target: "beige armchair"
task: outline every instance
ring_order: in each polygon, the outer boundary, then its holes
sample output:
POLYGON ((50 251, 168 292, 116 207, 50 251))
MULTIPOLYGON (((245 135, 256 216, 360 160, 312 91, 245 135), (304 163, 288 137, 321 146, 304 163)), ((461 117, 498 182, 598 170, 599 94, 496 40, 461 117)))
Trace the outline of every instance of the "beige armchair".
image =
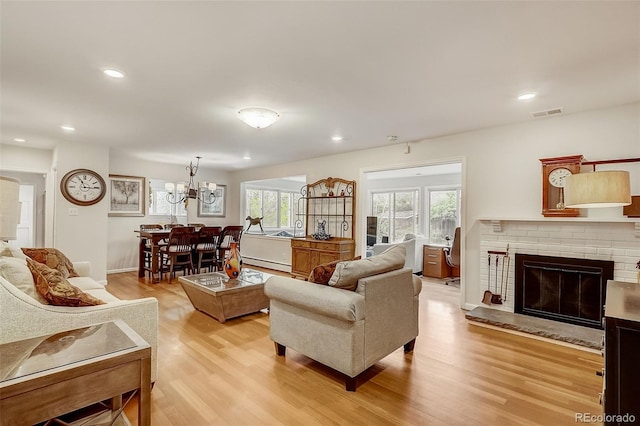
MULTIPOLYGON (((412 274, 411 269, 397 269, 387 272, 359 278, 355 292, 280 276, 271 277, 265 285, 265 293, 270 299, 270 335, 275 344, 277 354, 284 357, 286 346, 346 375, 345 383, 347 391, 356 391, 356 376, 403 345, 406 353, 412 351, 418 332, 418 300, 421 289, 421 280, 412 274)), ((375 260, 376 256, 353 263, 375 260)))

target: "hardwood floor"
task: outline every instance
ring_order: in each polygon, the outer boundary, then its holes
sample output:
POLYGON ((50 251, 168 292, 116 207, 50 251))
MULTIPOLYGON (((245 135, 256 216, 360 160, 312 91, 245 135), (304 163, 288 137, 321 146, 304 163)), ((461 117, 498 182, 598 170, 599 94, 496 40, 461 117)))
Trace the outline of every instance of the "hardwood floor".
MULTIPOLYGON (((269 340, 269 314, 258 313, 220 323, 204 314, 193 309, 177 280, 152 285, 148 279, 138 279, 135 272, 109 275, 107 289, 116 296, 125 299, 153 296, 159 300, 159 376, 152 393, 152 424, 157 425, 417 425, 576 425, 575 413, 603 414, 597 399, 603 380, 594 373, 603 366, 602 356, 562 346, 469 325, 458 305, 459 289, 445 285, 439 280, 423 279, 420 310, 420 331, 413 354, 404 354, 402 347, 365 372, 367 380, 358 380, 357 393, 345 392, 342 375, 291 350, 284 359, 275 355, 274 344, 269 340)), ((135 404, 126 409, 129 418, 135 423, 135 404)))

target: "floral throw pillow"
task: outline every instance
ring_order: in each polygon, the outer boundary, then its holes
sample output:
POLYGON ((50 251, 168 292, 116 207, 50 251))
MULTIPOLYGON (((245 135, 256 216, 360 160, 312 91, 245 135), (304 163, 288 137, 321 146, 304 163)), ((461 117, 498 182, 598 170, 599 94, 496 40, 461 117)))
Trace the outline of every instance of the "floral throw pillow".
POLYGON ((35 261, 29 258, 27 261, 28 266, 33 276, 37 290, 50 304, 58 306, 70 306, 74 307, 81 306, 92 306, 106 303, 86 293, 69 283, 58 270, 50 268, 44 264, 35 261))
POLYGON ((72 262, 60 251, 54 248, 22 248, 23 253, 28 257, 34 260, 60 272, 65 279, 71 277, 77 277, 79 276, 74 269, 72 262))
MULTIPOLYGON (((309 283, 310 282, 324 285, 328 285, 331 278, 335 270, 338 263, 344 260, 337 260, 332 262, 316 266, 311 272, 308 278, 309 283)), ((361 256, 359 256, 351 260, 357 260, 361 259, 361 256)))

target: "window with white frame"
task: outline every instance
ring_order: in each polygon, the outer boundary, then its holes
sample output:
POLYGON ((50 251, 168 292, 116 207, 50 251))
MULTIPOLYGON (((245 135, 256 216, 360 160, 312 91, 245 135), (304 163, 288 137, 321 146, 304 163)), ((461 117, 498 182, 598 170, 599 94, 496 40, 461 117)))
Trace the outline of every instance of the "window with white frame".
POLYGON ((263 229, 279 230, 293 230, 295 219, 295 214, 301 195, 299 191, 255 187, 251 186, 247 186, 245 192, 245 207, 246 215, 253 218, 262 217, 262 225, 263 229))
POLYGON ((428 210, 429 214, 428 221, 429 241, 433 244, 451 244, 447 240, 447 236, 452 240, 456 226, 460 226, 460 221, 461 191, 459 187, 441 188, 436 189, 432 188, 428 188, 428 210))
POLYGON ((418 233, 420 212, 419 193, 419 189, 403 189, 394 191, 374 192, 371 193, 371 215, 378 218, 377 227, 377 241, 381 241, 383 237, 387 236, 390 242, 401 241, 407 233, 418 233))
POLYGON ((159 179, 149 179, 149 203, 148 214, 153 215, 174 216, 178 217, 187 216, 187 211, 183 201, 176 204, 170 203, 167 198, 169 191, 167 187, 174 187, 174 191, 177 186, 177 183, 159 179))

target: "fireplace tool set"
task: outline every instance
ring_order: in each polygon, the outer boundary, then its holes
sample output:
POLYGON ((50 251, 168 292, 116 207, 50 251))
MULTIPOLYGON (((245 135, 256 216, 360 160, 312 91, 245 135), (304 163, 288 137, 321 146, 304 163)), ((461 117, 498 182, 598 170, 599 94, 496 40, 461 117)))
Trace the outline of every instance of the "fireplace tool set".
POLYGON ((507 300, 506 289, 507 291, 508 278, 510 266, 509 245, 507 245, 506 251, 488 251, 488 281, 487 290, 483 293, 482 303, 489 305, 494 304, 501 304, 507 300), (494 275, 495 289, 495 294, 491 290, 491 279, 492 257, 495 257, 495 271, 494 275), (499 266, 501 266, 500 275, 498 274, 499 270, 499 266), (500 284, 497 283, 500 278, 500 284))

